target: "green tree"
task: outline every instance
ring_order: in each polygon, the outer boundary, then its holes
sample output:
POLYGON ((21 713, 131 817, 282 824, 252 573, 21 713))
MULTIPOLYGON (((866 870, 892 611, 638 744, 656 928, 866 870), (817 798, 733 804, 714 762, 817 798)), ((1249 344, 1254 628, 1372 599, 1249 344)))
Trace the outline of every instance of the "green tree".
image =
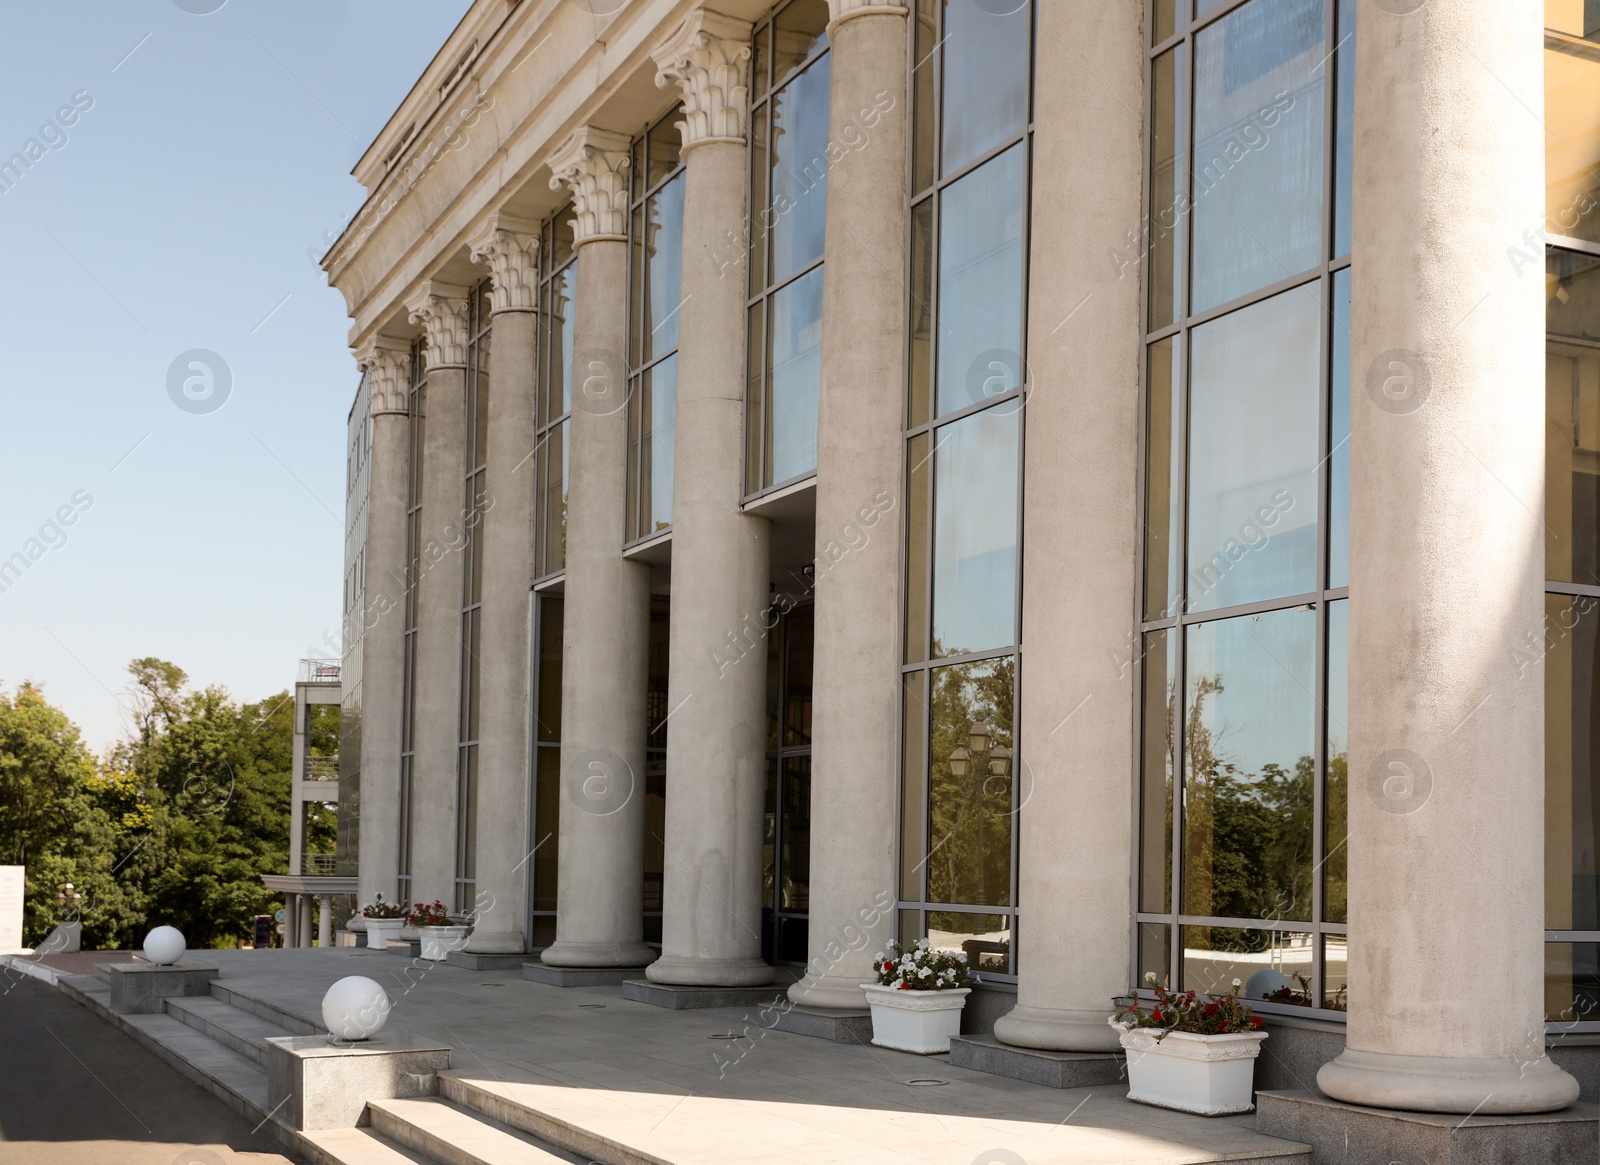
POLYGON ((108 763, 113 779, 114 807, 126 854, 121 874, 145 893, 147 925, 171 924, 182 930, 191 948, 231 946, 248 935, 252 918, 275 907, 274 895, 261 884, 261 874, 287 872, 293 701, 287 692, 255 704, 238 705, 218 686, 189 691, 185 672, 166 660, 142 659, 130 663, 135 707, 135 734, 115 747, 108 763))
POLYGON ((0 691, 0 863, 26 866, 27 876, 24 910, 24 942, 38 945, 63 918, 56 897, 68 881, 84 896, 79 914, 86 946, 115 945, 137 921, 143 904, 138 890, 120 883, 114 874, 117 831, 103 801, 103 784, 76 726, 31 683, 24 683, 13 696, 0 691))

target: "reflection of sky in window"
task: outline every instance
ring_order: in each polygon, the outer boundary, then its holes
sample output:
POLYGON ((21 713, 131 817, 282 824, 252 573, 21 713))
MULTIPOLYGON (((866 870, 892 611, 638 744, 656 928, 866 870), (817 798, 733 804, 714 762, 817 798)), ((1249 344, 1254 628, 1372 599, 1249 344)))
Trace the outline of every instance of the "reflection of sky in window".
POLYGON ((650 503, 652 530, 661 530, 671 524, 672 517, 677 375, 677 359, 675 354, 654 367, 650 372, 650 394, 652 451, 650 473, 650 503))
POLYGON ((647 294, 648 298, 644 318, 649 330, 644 339, 646 360, 677 348, 681 289, 682 231, 685 176, 681 173, 653 196, 650 205, 650 223, 647 228, 650 247, 647 294))
POLYGON ((822 255, 825 229, 827 188, 830 57, 823 57, 779 92, 773 99, 772 164, 772 278, 776 283, 822 255))
POLYGON ((1018 418, 1013 409, 1003 405, 969 417, 937 431, 935 463, 933 635, 943 654, 989 649, 1014 643, 1016 566, 1018 418))
MULTIPOLYGON (((1025 152, 1020 144, 955 183, 942 195, 939 260, 938 415, 942 415, 980 402, 983 394, 974 392, 969 376, 978 357, 989 351, 1020 353, 1024 290, 1022 242, 1025 152)), ((985 366, 977 380, 979 386, 989 370, 985 366)))
POLYGON ((823 272, 820 266, 773 295, 772 303, 772 448, 768 474, 770 482, 780 482, 816 469, 817 461, 817 417, 821 364, 821 348, 823 272))
POLYGON ((1212 748, 1223 765, 1234 764, 1238 778, 1257 776, 1266 764, 1275 763, 1291 774, 1300 757, 1313 755, 1315 692, 1315 611, 1294 609, 1241 617, 1191 627, 1188 632, 1186 667, 1191 705, 1201 677, 1220 678, 1223 690, 1206 696, 1201 720, 1212 733, 1212 748))
POLYGON ((1325 76, 1324 0, 1255 0, 1197 34, 1195 56, 1193 310, 1202 311, 1311 267, 1317 260, 1322 236, 1323 113, 1325 76))
POLYGON ((1318 406, 1323 310, 1314 284, 1247 307, 1194 330, 1192 341, 1188 592, 1190 610, 1207 610, 1312 591, 1316 576, 1318 406))

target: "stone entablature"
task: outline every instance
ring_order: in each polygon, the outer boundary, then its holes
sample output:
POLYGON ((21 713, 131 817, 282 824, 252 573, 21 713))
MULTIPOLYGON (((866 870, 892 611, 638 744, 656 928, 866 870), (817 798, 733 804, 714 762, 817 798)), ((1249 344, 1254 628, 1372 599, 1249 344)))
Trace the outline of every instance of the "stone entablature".
POLYGON ((466 288, 429 279, 406 304, 410 322, 423 326, 427 339, 427 364, 429 369, 466 366, 468 339, 468 293, 466 288))
POLYGON ((356 351, 356 363, 368 377, 369 412, 372 416, 408 412, 410 371, 410 343, 404 340, 381 335, 367 339, 356 351))
POLYGON ((629 186, 630 142, 629 136, 585 125, 578 128, 554 151, 550 159, 552 189, 569 189, 574 203, 574 246, 602 240, 626 240, 630 192, 629 186))
POLYGON ((537 223, 497 212, 491 218, 469 247, 472 261, 489 267, 492 277, 490 296, 492 313, 536 310, 538 275, 539 227, 537 223))
POLYGON ((678 123, 685 155, 695 147, 714 142, 745 143, 753 24, 706 9, 698 9, 685 19, 652 55, 658 70, 656 84, 662 88, 675 81, 682 92, 684 120, 678 123))

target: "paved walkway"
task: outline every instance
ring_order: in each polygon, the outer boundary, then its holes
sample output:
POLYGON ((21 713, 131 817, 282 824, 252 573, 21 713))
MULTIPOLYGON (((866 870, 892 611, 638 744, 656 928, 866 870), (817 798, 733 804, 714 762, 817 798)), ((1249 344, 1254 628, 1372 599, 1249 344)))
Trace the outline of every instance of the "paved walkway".
POLYGON ((944 1057, 922 1057, 765 1030, 755 1010, 669 1011, 623 999, 619 987, 564 989, 526 982, 513 972, 472 972, 359 949, 207 952, 190 956, 216 962, 229 988, 320 1023, 320 996, 342 975, 365 974, 383 983, 396 1003, 389 1026, 453 1046, 453 1073, 517 1102, 670 1162, 860 1162, 875 1165, 1000 1165, 1102 1162, 1171 1163, 1274 1158, 1301 1148, 1254 1132, 1254 1115, 1207 1119, 1131 1104, 1123 1087, 1055 1090, 955 1067, 944 1057))
POLYGON ((265 1130, 252 1135, 250 1124, 126 1035, 38 979, 0 978, 0 1165, 288 1165, 265 1130))

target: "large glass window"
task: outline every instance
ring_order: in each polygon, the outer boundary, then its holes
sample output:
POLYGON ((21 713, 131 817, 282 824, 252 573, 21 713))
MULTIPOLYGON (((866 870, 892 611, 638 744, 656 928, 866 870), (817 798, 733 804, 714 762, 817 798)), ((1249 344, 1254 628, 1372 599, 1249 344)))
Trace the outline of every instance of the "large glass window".
MULTIPOLYGON (((1546 251, 1546 605, 1544 625, 1513 647, 1510 663, 1521 674, 1536 674, 1542 664, 1546 689, 1546 933, 1545 990, 1547 1019, 1566 1030, 1578 1025, 1600 1031, 1600 737, 1600 484, 1600 96, 1600 5, 1591 0, 1547 0, 1545 39, 1546 99, 1546 236, 1554 245, 1546 251)), ((1531 255, 1513 256, 1529 278, 1536 269, 1531 255)))
POLYGON ((630 224, 631 285, 627 539, 635 543, 663 533, 671 527, 677 390, 677 357, 681 301, 684 177, 676 120, 682 116, 677 108, 649 128, 634 144, 631 171, 633 200, 630 224))
POLYGON ((559 596, 547 594, 534 597, 533 687, 534 787, 530 803, 533 846, 529 865, 529 916, 526 930, 531 949, 541 949, 555 942, 558 892, 563 633, 563 601, 559 596))
POLYGON ((537 493, 534 536, 535 579, 543 580, 564 572, 567 501, 570 466, 570 415, 572 402, 578 266, 573 241, 574 211, 569 204, 542 227, 537 401, 536 410, 536 471, 537 493))
POLYGON ((763 851, 762 957, 771 963, 804 964, 808 956, 809 887, 814 609, 810 605, 793 608, 768 635, 767 688, 767 770, 763 851))
POLYGON ((475 286, 469 299, 466 380, 465 471, 462 515, 465 532, 460 623, 461 669, 456 810, 455 911, 464 914, 474 910, 476 867, 476 816, 478 787, 481 669, 481 610, 484 542, 482 518, 492 504, 486 493, 490 377, 489 356, 492 316, 488 279, 475 286))
POLYGON ((1147 221, 1142 637, 1135 658, 1142 697, 1137 921, 1132 938, 1134 963, 1181 988, 1224 989, 1235 976, 1266 1010, 1285 1006, 1340 1011, 1344 1001, 1349 417, 1349 204, 1356 0, 1251 0, 1243 4, 1200 3, 1192 20, 1172 0, 1156 0, 1149 64, 1150 146, 1147 221))
POLYGON ((913 179, 910 250, 910 381, 907 391, 901 887, 902 938, 927 937, 938 946, 966 951, 975 967, 989 975, 1015 975, 1017 781, 1013 772, 1016 656, 1020 634, 1020 513, 1028 205, 1031 153, 1032 3, 993 5, 943 0, 928 19, 917 19, 912 82, 913 179))
POLYGON ((411 903, 412 803, 415 748, 416 668, 420 588, 422 581, 422 537, 421 533, 426 409, 426 342, 421 337, 412 344, 410 363, 406 524, 404 620, 397 885, 400 903, 411 903))
POLYGON ((757 29, 751 107, 748 351, 746 494, 753 495, 814 474, 817 462, 816 431, 821 370, 822 272, 830 159, 829 126, 830 59, 825 31, 830 9, 824 0, 787 0, 757 29))

